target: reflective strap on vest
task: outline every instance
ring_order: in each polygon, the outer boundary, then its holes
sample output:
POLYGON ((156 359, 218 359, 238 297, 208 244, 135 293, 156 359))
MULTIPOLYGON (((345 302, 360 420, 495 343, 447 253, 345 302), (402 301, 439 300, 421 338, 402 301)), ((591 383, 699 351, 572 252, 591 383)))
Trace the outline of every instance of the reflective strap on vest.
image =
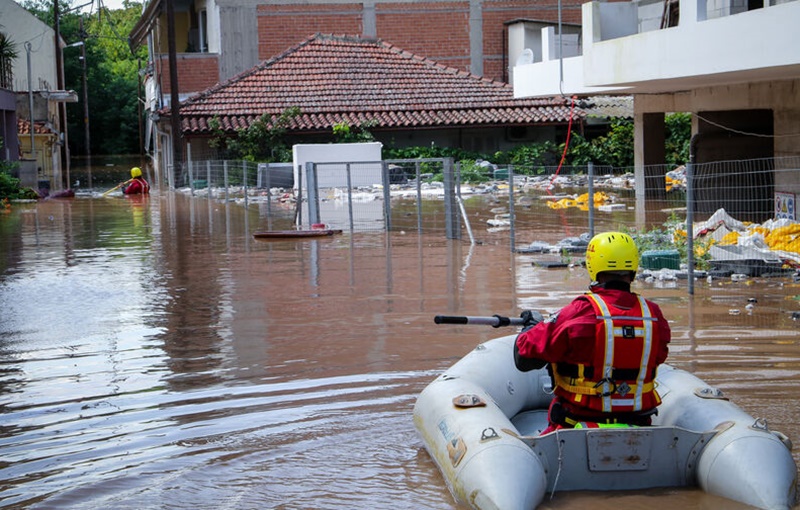
MULTIPOLYGON (((563 376, 555 369, 553 375, 556 385, 574 394, 579 395, 600 396, 608 397, 615 392, 616 388, 609 386, 609 381, 598 383, 591 381, 578 382, 571 378, 563 376), (605 392, 610 394, 608 396, 604 396, 605 392)), ((642 382, 629 386, 628 393, 632 392, 636 395, 639 395, 639 400, 641 400, 641 394, 653 391, 656 385, 655 382, 644 383, 642 379, 642 382)))
POLYGON ((632 389, 634 394, 631 404, 634 411, 642 409, 642 396, 644 392, 653 391, 653 384, 644 385, 644 379, 648 373, 647 366, 652 347, 653 333, 653 321, 657 319, 652 316, 650 309, 643 297, 637 295, 642 315, 641 317, 618 316, 612 316, 606 302, 599 296, 589 292, 587 295, 602 313, 595 318, 604 322, 605 340, 604 362, 602 367, 601 390, 597 394, 601 395, 603 400, 602 407, 603 412, 612 412, 612 394, 616 388, 612 388, 613 361, 615 342, 615 334, 623 336, 623 328, 614 328, 614 319, 631 320, 642 320, 643 324, 642 328, 634 328, 635 335, 643 337, 644 343, 637 382, 632 389))
POLYGON ((637 426, 623 423, 617 423, 616 420, 608 423, 598 422, 577 422, 573 425, 575 429, 588 428, 596 429, 597 428, 637 428, 637 426))

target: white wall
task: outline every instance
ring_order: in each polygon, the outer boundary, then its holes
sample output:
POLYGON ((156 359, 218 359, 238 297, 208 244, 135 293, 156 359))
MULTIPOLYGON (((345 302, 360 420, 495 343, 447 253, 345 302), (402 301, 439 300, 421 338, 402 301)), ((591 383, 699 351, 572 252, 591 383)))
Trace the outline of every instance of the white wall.
MULTIPOLYGON (((306 177, 305 173, 306 163, 380 162, 382 157, 382 144, 378 142, 368 143, 336 144, 298 144, 293 146, 294 181, 296 189, 300 180, 299 171, 303 172, 302 178, 303 188, 306 189, 306 177)), ((326 165, 318 169, 318 187, 343 187, 347 185, 346 166, 342 165, 326 165)), ((366 169, 362 167, 351 168, 351 186, 369 186, 381 183, 381 165, 374 165, 366 169)))
MULTIPOLYGON (((800 17, 800 2, 767 7, 736 15, 702 21, 697 20, 700 15, 695 9, 695 17, 690 16, 689 0, 682 0, 680 24, 672 28, 641 33, 628 37, 609 39, 619 30, 622 36, 627 30, 607 19, 603 12, 618 4, 599 3, 583 4, 584 20, 593 20, 599 14, 602 26, 601 33, 595 32, 584 40, 584 77, 588 86, 608 86, 641 83, 642 87, 649 86, 652 93, 653 82, 660 80, 703 80, 699 83, 684 83, 684 89, 703 84, 743 82, 793 77, 789 75, 780 76, 780 67, 800 65, 800 32, 797 28, 797 21, 800 17), (739 77, 726 75, 726 73, 741 73, 739 77)), ((678 83, 669 88, 680 90, 678 83)), ((594 22, 584 23, 596 29, 594 22)))
POLYGON ((57 79, 55 63, 55 41, 54 30, 34 16, 12 0, 0 0, 0 28, 10 39, 14 44, 18 55, 13 64, 13 91, 30 91, 28 76, 28 64, 25 43, 30 41, 31 47, 31 81, 34 91, 57 89, 57 79))

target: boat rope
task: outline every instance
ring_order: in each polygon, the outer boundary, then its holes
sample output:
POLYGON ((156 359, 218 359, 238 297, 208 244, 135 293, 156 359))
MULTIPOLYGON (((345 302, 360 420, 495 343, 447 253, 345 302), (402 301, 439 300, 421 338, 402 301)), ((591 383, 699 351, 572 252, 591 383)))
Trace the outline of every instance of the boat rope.
POLYGON ((558 448, 558 466, 552 489, 550 495, 551 502, 553 498, 557 489, 557 486, 563 464, 563 441, 559 437, 559 431, 557 428, 555 431, 558 448))

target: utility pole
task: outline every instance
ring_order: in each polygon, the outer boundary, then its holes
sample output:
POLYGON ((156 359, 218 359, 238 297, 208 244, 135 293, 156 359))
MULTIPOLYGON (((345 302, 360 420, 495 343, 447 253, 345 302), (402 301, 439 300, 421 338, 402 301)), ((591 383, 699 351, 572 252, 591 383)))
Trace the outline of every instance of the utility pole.
POLYGON ((88 171, 88 189, 92 188, 91 150, 90 139, 89 109, 88 102, 87 73, 86 46, 86 35, 83 24, 83 18, 81 15, 80 20, 81 54, 82 68, 82 85, 83 91, 84 113, 85 142, 86 146, 86 163, 88 171))
MULTIPOLYGON (((59 161, 65 172, 66 182, 66 187, 64 189, 68 189, 70 185, 69 164, 68 158, 64 158, 67 151, 66 107, 64 101, 58 102, 59 130, 60 138, 59 161)), ((55 56, 57 83, 57 90, 64 91, 63 58, 60 43, 60 22, 59 5, 58 0, 54 0, 54 21, 55 43, 55 56)), ((62 189, 63 180, 59 183, 54 183, 57 189, 62 189)))

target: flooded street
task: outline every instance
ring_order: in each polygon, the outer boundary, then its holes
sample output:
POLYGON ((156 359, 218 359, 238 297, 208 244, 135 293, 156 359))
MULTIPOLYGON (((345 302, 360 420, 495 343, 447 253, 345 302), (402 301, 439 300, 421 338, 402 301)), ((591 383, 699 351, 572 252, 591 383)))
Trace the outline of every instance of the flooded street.
MULTIPOLYGON (((149 197, 86 197, 18 204, 0 218, 0 502, 1 508, 162 509, 458 509, 414 428, 411 413, 418 392, 480 342, 510 332, 483 326, 436 326, 434 315, 517 315, 526 308, 554 312, 587 288, 588 276, 582 267, 549 269, 533 265, 539 255, 510 253, 506 236, 489 232, 482 221, 491 205, 468 204, 478 244, 446 240, 442 232, 350 232, 319 240, 259 241, 251 234, 268 226, 258 209, 169 193, 155 193, 149 197)), ((686 281, 637 282, 634 289, 660 304, 674 331, 668 363, 688 370, 722 390, 743 409, 800 444, 800 322, 791 318, 800 308, 800 285, 790 276, 732 282, 730 278, 697 281, 694 297, 687 296, 686 281)), ((748 508, 692 489, 661 489, 631 493, 555 494, 542 509, 714 509, 748 508)), ((550 243, 581 232, 564 232, 563 215, 539 213, 535 227, 518 244, 540 239, 550 243)), ((618 228, 624 218, 599 214, 598 229, 618 228)))

